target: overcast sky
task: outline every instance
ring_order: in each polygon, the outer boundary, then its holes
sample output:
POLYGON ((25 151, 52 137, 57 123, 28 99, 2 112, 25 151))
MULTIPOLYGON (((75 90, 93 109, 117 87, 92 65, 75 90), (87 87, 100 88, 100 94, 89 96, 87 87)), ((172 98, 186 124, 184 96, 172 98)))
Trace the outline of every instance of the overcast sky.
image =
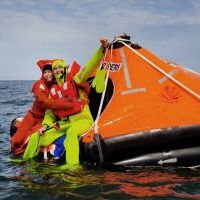
POLYGON ((114 35, 120 33, 126 33, 130 35, 133 41, 152 51, 162 57, 169 59, 195 71, 200 72, 200 0, 97 0, 99 1, 91 0, 0 0, 0 80, 24 79, 26 80, 38 79, 40 72, 36 65, 38 59, 64 58, 68 64, 75 59, 81 64, 85 64, 87 60, 99 45, 99 38, 102 36, 107 36, 109 40, 112 40, 114 35))

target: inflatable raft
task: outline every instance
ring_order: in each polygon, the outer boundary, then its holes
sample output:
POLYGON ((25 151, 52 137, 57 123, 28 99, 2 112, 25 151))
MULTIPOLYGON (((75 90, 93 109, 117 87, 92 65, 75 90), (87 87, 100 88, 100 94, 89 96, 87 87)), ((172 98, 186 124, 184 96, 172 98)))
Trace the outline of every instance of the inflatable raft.
MULTIPOLYGON (((105 84, 106 90, 101 94, 96 93, 92 88, 89 96, 90 102, 90 108, 95 122, 93 127, 80 138, 81 154, 81 161, 88 163, 108 163, 116 165, 131 166, 189 166, 200 165, 200 80, 200 75, 177 64, 159 57, 141 46, 130 41, 130 37, 127 36, 122 38, 117 38, 111 43, 99 67, 107 72, 105 84)), ((14 132, 15 125, 14 121, 10 132, 14 132)), ((92 81, 92 76, 88 81, 92 81)))

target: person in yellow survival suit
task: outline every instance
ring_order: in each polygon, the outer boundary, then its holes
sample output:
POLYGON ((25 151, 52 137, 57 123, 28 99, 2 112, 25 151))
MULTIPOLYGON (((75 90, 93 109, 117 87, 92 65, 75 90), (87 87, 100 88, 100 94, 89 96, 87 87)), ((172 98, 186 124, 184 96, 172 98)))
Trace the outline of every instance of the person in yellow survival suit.
POLYGON ((66 151, 66 160, 67 164, 62 167, 65 169, 70 169, 75 167, 79 165, 79 142, 78 137, 84 133, 89 130, 89 129, 93 123, 93 119, 88 106, 87 101, 87 95, 85 91, 82 86, 87 79, 96 68, 103 56, 103 51, 107 44, 107 39, 103 38, 105 39, 101 39, 102 46, 97 51, 90 59, 82 70, 79 71, 74 77, 70 76, 68 72, 65 69, 65 64, 62 60, 57 60, 52 63, 53 72, 57 82, 57 86, 53 86, 51 89, 51 98, 61 98, 65 96, 65 94, 69 95, 69 92, 73 100, 74 106, 73 108, 68 110, 67 112, 62 110, 57 112, 56 113, 50 110, 47 110, 43 121, 43 127, 40 131, 33 134, 30 138, 29 143, 23 156, 25 160, 33 157, 37 155, 40 146, 47 146, 55 140, 65 134, 68 137, 64 140, 64 144, 66 151), (60 128, 58 130, 53 126, 56 119, 56 115, 59 119, 58 123, 60 128), (77 88, 72 88, 77 86, 77 88))

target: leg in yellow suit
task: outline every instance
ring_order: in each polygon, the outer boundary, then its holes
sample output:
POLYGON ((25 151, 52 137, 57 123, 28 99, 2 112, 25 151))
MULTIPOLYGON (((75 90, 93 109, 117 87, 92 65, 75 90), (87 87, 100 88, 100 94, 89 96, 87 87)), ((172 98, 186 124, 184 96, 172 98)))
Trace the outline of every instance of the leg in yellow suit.
POLYGON ((67 165, 64 167, 63 165, 63 168, 73 168, 73 166, 79 165, 79 136, 80 136, 86 132, 88 131, 91 126, 91 122, 83 119, 84 120, 81 120, 74 122, 70 124, 70 128, 67 131, 67 136, 64 142, 64 144, 66 151, 66 161, 67 165))
POLYGON ((65 148, 66 152, 66 165, 61 166, 61 169, 67 169, 71 170, 76 169, 79 165, 79 136, 83 135, 85 133, 89 130, 93 123, 93 119, 89 109, 89 105, 85 105, 82 111, 79 113, 75 115, 69 117, 70 125, 70 126, 67 130, 66 135, 67 133, 64 143, 65 148))
POLYGON ((39 154, 39 150, 42 145, 44 147, 50 145, 52 143, 57 139, 62 136, 66 133, 66 130, 69 126, 69 124, 67 124, 62 127, 62 125, 60 129, 61 130, 57 130, 53 128, 47 131, 42 135, 39 134, 38 131, 34 133, 30 136, 28 144, 24 153, 23 158, 25 160, 27 160, 36 156, 39 154))

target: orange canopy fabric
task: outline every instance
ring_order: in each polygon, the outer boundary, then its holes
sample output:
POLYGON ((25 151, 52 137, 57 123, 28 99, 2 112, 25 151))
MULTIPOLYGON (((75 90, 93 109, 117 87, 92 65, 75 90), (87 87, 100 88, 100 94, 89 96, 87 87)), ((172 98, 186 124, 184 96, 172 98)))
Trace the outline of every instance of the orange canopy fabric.
MULTIPOLYGON (((149 63, 125 46, 113 50, 111 56, 111 50, 108 50, 105 60, 102 64, 105 69, 111 68, 109 76, 112 80, 114 85, 114 90, 113 95, 109 103, 101 115, 98 124, 98 131, 103 138, 107 138, 122 135, 148 130, 186 125, 200 124, 200 100, 193 96, 187 91, 155 69, 149 63)), ((144 48, 135 50, 153 63, 169 75, 183 84, 196 93, 200 95, 200 75, 190 70, 185 69, 179 65, 160 58, 144 48)), ((92 128, 83 138, 83 142, 90 142, 93 137, 94 131, 92 128)))

